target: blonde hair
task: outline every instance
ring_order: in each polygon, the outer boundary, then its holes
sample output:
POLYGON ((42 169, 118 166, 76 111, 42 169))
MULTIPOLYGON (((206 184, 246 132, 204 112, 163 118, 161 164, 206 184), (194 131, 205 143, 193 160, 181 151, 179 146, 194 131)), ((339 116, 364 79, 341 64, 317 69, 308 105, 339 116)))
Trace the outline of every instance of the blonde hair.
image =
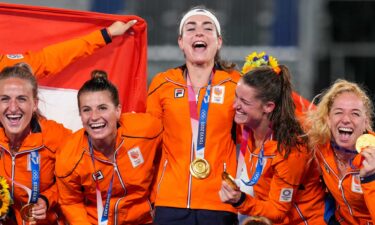
POLYGON ((364 90, 358 84, 341 79, 337 79, 329 88, 317 96, 320 98, 320 101, 316 107, 309 110, 305 121, 305 129, 307 129, 307 133, 309 138, 309 145, 312 150, 323 143, 324 144, 328 142, 331 138, 331 133, 327 121, 331 108, 336 98, 341 94, 346 92, 355 94, 357 96, 361 99, 364 105, 366 112, 366 116, 368 120, 368 124, 366 128, 368 131, 372 131, 372 120, 374 112, 373 111, 373 105, 371 100, 364 90))

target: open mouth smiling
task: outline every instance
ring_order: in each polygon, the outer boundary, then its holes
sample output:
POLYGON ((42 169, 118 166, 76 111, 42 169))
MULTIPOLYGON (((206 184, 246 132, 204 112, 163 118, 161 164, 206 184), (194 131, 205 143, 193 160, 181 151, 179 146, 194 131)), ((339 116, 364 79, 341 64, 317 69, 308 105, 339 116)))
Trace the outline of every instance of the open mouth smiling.
POLYGON ((194 49, 199 48, 206 48, 207 46, 207 44, 205 42, 201 41, 198 41, 194 42, 192 46, 194 49))
POLYGON ((7 115, 6 116, 6 117, 9 121, 14 122, 19 121, 22 117, 22 115, 20 114, 9 114, 7 115))
POLYGON ((346 135, 350 136, 353 132, 353 129, 351 128, 343 127, 339 127, 338 130, 339 134, 342 135, 346 135))
POLYGON ((103 128, 107 125, 104 123, 93 123, 95 124, 91 124, 89 125, 91 129, 92 129, 94 130, 103 128))

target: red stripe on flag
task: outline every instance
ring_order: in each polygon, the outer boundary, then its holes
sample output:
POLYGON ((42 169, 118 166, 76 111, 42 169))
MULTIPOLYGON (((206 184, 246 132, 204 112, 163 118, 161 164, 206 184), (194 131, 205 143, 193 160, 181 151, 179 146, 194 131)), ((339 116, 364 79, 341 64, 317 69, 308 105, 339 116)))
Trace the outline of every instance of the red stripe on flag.
POLYGON ((55 76, 44 78, 40 80, 40 85, 61 88, 78 89, 90 76, 90 72, 95 69, 105 70, 109 74, 109 78, 118 87, 120 94, 120 100, 123 106, 123 111, 135 111, 139 112, 145 110, 147 73, 146 71, 147 55, 147 38, 146 23, 143 19, 136 16, 130 16, 110 15, 98 13, 40 7, 9 4, 0 3, 0 51, 2 54, 11 53, 23 53, 30 50, 39 50, 43 47, 70 39, 85 35, 91 32, 108 26, 117 20, 128 21, 134 19, 138 20, 137 24, 132 27, 132 34, 128 33, 121 37, 115 37, 112 43, 98 50, 91 56, 81 59, 67 67, 55 76))

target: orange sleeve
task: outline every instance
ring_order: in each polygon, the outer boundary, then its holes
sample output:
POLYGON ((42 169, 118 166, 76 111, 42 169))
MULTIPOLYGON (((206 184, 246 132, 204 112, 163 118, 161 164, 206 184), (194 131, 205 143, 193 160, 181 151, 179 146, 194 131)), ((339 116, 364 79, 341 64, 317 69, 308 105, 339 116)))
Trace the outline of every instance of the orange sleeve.
POLYGON ((160 96, 160 92, 163 85, 163 82, 160 76, 156 75, 156 76, 152 81, 149 88, 147 100, 147 113, 149 113, 154 116, 158 118, 161 118, 162 116, 162 109, 160 96))
POLYGON ((87 212, 84 205, 83 198, 83 194, 81 190, 81 186, 79 182, 80 178, 78 174, 73 171, 69 176, 63 177, 57 177, 57 184, 59 192, 59 203, 61 207, 63 213, 67 221, 71 225, 91 225, 87 217, 87 212))
MULTIPOLYGON (((371 216, 372 221, 375 222, 375 203, 374 205, 375 197, 375 182, 373 179, 373 181, 366 183, 362 183, 361 185, 364 193, 364 197, 366 205, 371 216)), ((373 176, 374 178, 375 174, 371 176, 373 176)))
POLYGON ((55 74, 61 71, 67 66, 78 59, 92 54, 97 49, 106 45, 106 43, 100 29, 85 36, 51 45, 44 48, 39 51, 30 51, 23 54, 7 55, 2 55, 0 59, 0 70, 7 66, 11 66, 17 63, 22 62, 28 63, 32 68, 34 73, 37 78, 40 78, 55 74))
POLYGON ((302 123, 304 122, 306 115, 306 113, 310 107, 315 107, 315 105, 311 102, 304 98, 302 96, 295 92, 292 92, 292 98, 296 108, 295 109, 295 113, 298 120, 302 123))
POLYGON ((274 174, 270 184, 269 200, 265 201, 256 199, 249 195, 247 195, 243 203, 239 206, 237 208, 241 214, 260 216, 264 216, 270 219, 274 222, 283 222, 288 212, 293 206, 293 200, 295 197, 305 171, 306 165, 308 158, 305 154, 295 150, 286 159, 281 155, 279 154, 273 159, 272 164, 274 174))
POLYGON ((55 182, 51 187, 40 193, 42 195, 46 197, 48 201, 48 205, 49 209, 56 205, 58 200, 58 192, 57 187, 55 182))
POLYGON ((87 217, 87 213, 85 209, 84 208, 83 204, 73 204, 68 206, 66 205, 62 205, 61 208, 64 215, 66 219, 69 223, 71 225, 93 225, 86 219, 87 217))
POLYGON ((296 110, 297 114, 306 112, 312 103, 306 99, 302 97, 302 96, 295 92, 292 92, 292 96, 294 103, 296 107, 296 110))
MULTIPOLYGON (((59 147, 61 144, 61 140, 63 140, 68 137, 71 133, 71 130, 67 129, 63 125, 56 122, 52 120, 48 120, 44 118, 40 118, 39 122, 42 127, 43 137, 43 142, 46 147, 51 151, 55 153, 55 158, 59 147)), ((58 191, 56 183, 53 183, 50 187, 41 193, 41 195, 45 196, 48 200, 49 208, 51 208, 58 203, 58 191)), ((53 169, 55 168, 50 168, 53 169)))

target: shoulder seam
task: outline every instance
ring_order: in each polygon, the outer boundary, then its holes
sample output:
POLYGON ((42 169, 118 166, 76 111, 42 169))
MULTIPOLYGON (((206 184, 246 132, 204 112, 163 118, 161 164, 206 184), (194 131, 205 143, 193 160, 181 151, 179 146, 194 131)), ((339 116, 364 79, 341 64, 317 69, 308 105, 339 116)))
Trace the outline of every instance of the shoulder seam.
POLYGON ((158 89, 166 83, 169 81, 165 81, 162 83, 149 93, 148 96, 150 96, 152 94, 158 89))
POLYGON ((161 129, 161 131, 154 136, 151 137, 137 136, 123 135, 123 137, 128 138, 137 138, 151 140, 157 138, 163 131, 163 129, 161 129))
POLYGON ((82 159, 85 152, 86 151, 82 151, 81 157, 80 157, 78 161, 77 159, 77 162, 69 173, 63 176, 58 176, 56 173, 56 177, 61 178, 65 178, 71 175, 78 165, 78 164, 82 159))
POLYGON ((235 83, 233 84, 237 84, 237 82, 236 82, 231 79, 230 82, 235 83))

